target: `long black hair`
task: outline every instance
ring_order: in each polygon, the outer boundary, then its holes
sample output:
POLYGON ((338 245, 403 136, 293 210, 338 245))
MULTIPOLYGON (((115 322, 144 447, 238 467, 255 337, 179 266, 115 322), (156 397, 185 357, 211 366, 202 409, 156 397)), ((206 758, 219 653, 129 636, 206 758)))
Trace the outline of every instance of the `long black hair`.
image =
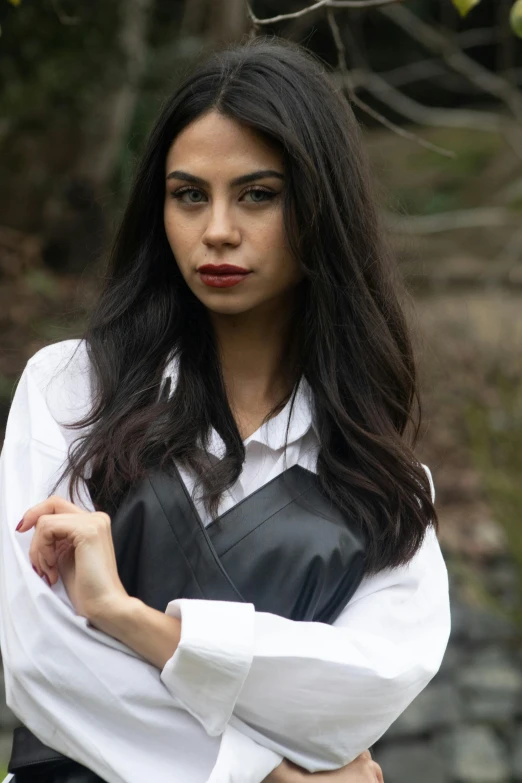
POLYGON ((360 130, 352 110, 314 57, 296 45, 261 37, 218 51, 196 68, 164 106, 147 143, 109 261, 102 291, 83 332, 93 380, 93 407, 85 418, 68 426, 89 429, 74 442, 62 479, 69 474, 70 496, 90 468, 89 486, 96 487, 96 507, 105 511, 152 467, 168 469, 175 459, 195 470, 209 509, 216 510, 222 492, 239 478, 245 457, 244 446, 227 399, 213 333, 206 310, 185 284, 167 241, 163 223, 166 154, 174 139, 188 124, 213 109, 261 134, 282 149, 285 173, 284 214, 288 241, 304 272, 301 302, 293 329, 297 379, 304 375, 312 390, 314 414, 320 442, 317 468, 320 484, 334 503, 359 522, 368 535, 367 574, 408 562, 421 545, 427 526, 437 523, 427 476, 412 451, 421 417, 414 356, 400 297, 400 282, 378 221, 360 130), (212 468, 199 447, 213 426, 223 439, 227 454, 212 468), (180 373, 171 397, 160 392, 166 364, 176 356, 180 373))

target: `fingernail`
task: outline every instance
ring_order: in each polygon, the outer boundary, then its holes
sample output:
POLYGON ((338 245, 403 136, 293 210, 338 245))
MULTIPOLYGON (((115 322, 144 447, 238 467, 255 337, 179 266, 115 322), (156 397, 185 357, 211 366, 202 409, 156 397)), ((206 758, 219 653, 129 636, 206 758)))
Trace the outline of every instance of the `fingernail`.
POLYGON ((16 531, 18 531, 21 527, 23 523, 23 517, 18 524, 16 528, 16 531))
POLYGON ((49 579, 47 575, 47 574, 44 573, 42 578, 44 579, 49 587, 51 587, 51 584, 49 579))

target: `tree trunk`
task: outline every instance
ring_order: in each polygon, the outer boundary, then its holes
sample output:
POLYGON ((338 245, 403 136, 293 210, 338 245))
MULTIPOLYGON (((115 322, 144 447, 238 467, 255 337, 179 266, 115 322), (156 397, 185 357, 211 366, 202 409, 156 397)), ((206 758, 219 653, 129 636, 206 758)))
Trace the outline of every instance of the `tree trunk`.
POLYGON ((208 42, 212 45, 240 40, 249 27, 249 23, 244 0, 210 0, 209 7, 211 11, 210 22, 210 28, 208 38, 208 42))
POLYGON ((122 64, 104 91, 102 86, 99 110, 84 122, 82 129, 83 144, 76 166, 64 186, 61 196, 46 207, 43 256, 47 265, 57 271, 69 273, 78 273, 95 264, 103 257, 108 241, 107 217, 104 205, 109 185, 132 121, 139 93, 139 84, 146 58, 148 18, 154 0, 119 0, 120 26, 117 37, 122 64))
POLYGON ((196 36, 200 35, 204 27, 207 16, 207 0, 185 0, 185 4, 182 22, 180 32, 180 39, 187 37, 196 36))
POLYGON ((97 131, 89 141, 78 166, 78 174, 87 178, 98 191, 109 182, 114 170, 122 144, 129 129, 134 113, 139 92, 139 82, 142 74, 146 56, 147 44, 148 16, 155 0, 120 0, 120 11, 121 25, 118 37, 118 42, 123 60, 123 65, 119 73, 119 79, 105 95, 97 124, 97 131))

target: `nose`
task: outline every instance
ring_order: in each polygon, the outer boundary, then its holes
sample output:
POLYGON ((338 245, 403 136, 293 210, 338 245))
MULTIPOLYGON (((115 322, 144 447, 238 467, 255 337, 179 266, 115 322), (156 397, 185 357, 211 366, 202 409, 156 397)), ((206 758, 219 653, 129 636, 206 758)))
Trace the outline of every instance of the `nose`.
POLYGON ((208 213, 208 222, 205 228, 202 238, 203 243, 208 247, 212 247, 218 249, 224 247, 234 247, 240 244, 241 238, 240 230, 235 221, 233 211, 228 205, 214 202, 208 213))

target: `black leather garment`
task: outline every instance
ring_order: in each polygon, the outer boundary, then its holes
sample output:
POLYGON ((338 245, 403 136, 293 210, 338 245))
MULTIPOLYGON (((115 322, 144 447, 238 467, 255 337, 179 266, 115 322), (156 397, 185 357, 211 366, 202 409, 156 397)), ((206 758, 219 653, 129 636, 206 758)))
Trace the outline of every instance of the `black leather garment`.
MULTIPOLYGON (((128 593, 163 613, 170 600, 181 597, 253 603, 257 611, 269 612, 294 620, 333 623, 359 585, 364 572, 365 538, 358 525, 332 505, 321 490, 316 474, 294 465, 205 527, 179 473, 154 472, 127 493, 112 519, 112 531, 120 578, 128 593)), ((101 783, 97 775, 41 743, 28 729, 22 727, 15 732, 9 771, 16 773, 14 783, 101 783)))
POLYGON ((46 746, 24 727, 19 727, 14 730, 12 755, 9 764, 9 771, 15 773, 13 783, 105 783, 102 779, 90 770, 46 746))

